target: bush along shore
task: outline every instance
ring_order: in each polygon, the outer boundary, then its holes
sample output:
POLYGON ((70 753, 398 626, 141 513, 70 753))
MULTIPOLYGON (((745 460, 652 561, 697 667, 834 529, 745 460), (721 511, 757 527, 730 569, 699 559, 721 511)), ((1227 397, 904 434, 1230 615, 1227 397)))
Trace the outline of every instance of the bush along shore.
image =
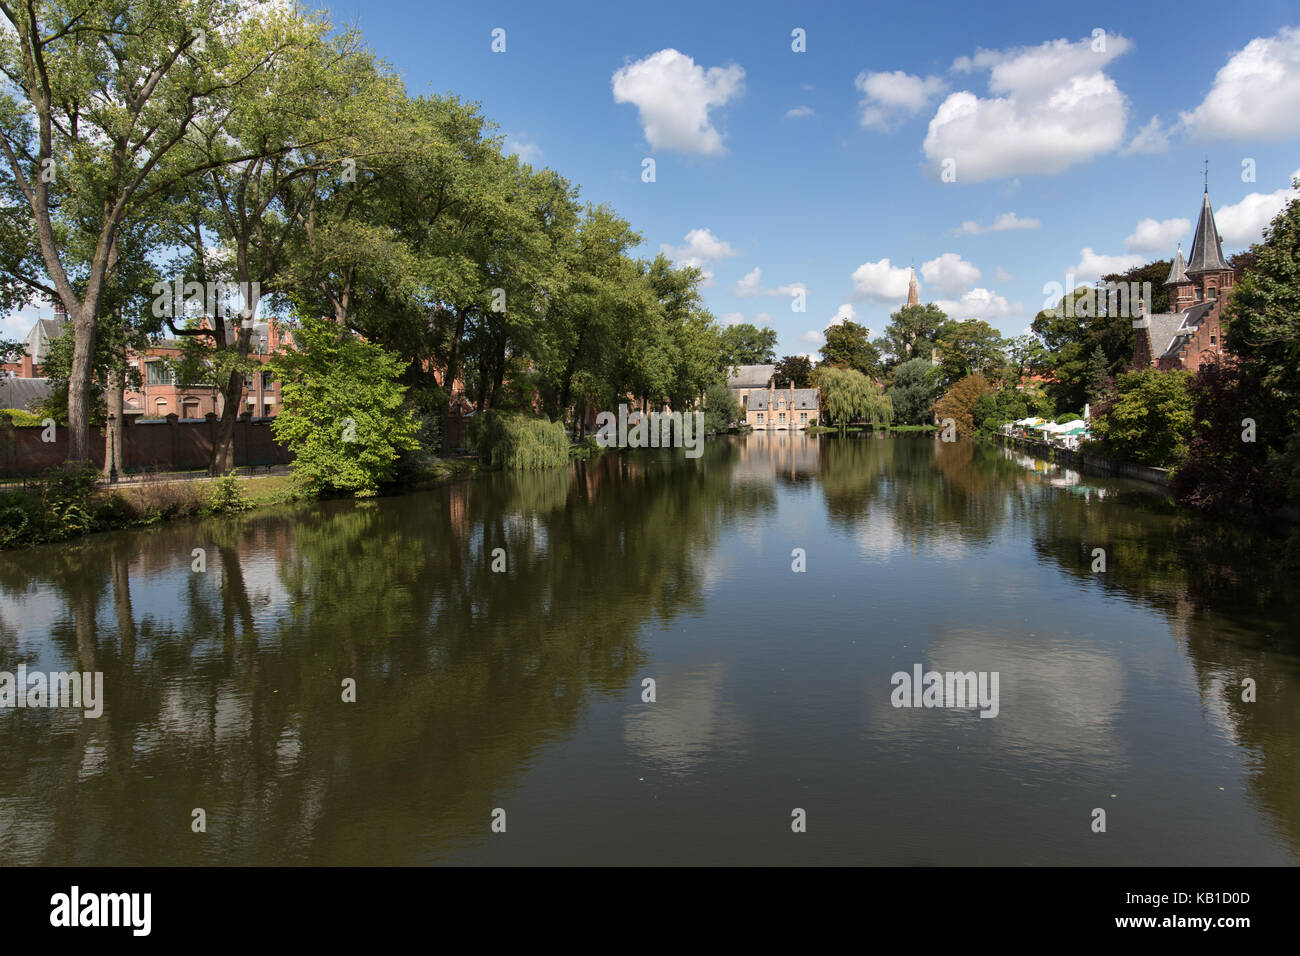
MULTIPOLYGON (((95 468, 79 470, 54 469, 20 486, 0 490, 0 551, 41 544, 65 541, 97 532, 145 527, 180 518, 233 515, 314 498, 289 474, 247 477, 231 474, 217 478, 170 478, 160 474, 132 484, 106 485, 95 468)), ((389 494, 417 490, 479 471, 478 463, 468 459, 437 459, 419 473, 385 489, 389 494)))

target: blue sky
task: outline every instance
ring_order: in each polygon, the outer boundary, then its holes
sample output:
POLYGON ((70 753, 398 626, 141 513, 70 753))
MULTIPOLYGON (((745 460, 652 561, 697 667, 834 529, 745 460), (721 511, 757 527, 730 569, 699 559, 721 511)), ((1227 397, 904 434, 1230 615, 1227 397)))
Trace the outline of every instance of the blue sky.
POLYGON ((1019 334, 1043 305, 1045 283, 1092 280, 1101 270, 1170 256, 1180 238, 1186 249, 1200 202, 1203 158, 1210 159, 1210 191, 1229 253, 1245 247, 1283 202, 1300 163, 1300 14, 1293 4, 1089 4, 1067 9, 1039 3, 890 5, 741 3, 567 4, 422 3, 411 0, 324 3, 335 23, 359 26, 368 44, 400 71, 410 93, 447 92, 478 102, 525 159, 556 169, 580 187, 585 201, 609 203, 645 236, 644 255, 663 249, 712 273, 704 298, 718 319, 755 321, 777 329, 779 353, 816 352, 823 328, 848 313, 878 333, 906 294, 907 267, 916 264, 925 301, 941 301, 955 318, 982 317, 1006 334, 1019 334), (492 30, 505 29, 505 52, 492 52, 492 30), (805 312, 796 311, 792 285, 806 289, 805 312), (792 51, 794 29, 805 30, 806 52, 792 51), (641 181, 646 157, 655 160, 655 182, 641 181), (941 178, 945 158, 955 161, 955 182, 941 178), (1246 159, 1253 160, 1255 182, 1242 181, 1246 159))

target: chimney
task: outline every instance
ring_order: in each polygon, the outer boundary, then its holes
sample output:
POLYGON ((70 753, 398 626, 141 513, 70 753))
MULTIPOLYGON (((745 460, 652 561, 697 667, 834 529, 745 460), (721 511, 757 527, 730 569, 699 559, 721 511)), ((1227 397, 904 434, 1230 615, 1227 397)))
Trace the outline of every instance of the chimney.
POLYGON ((29 379, 34 377, 34 365, 32 355, 24 354, 21 358, 21 369, 19 373, 19 377, 29 379))

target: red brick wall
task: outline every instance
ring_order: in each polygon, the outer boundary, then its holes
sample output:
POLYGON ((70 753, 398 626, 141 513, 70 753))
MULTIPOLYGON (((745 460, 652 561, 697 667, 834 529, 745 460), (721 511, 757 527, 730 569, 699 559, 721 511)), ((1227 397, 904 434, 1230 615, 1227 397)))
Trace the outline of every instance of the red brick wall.
MULTIPOLYGON (((128 418, 124 427, 125 465, 128 470, 197 470, 206 468, 217 427, 215 415, 199 422, 179 421, 174 414, 159 422, 134 423, 128 418)), ((64 462, 69 438, 65 427, 56 428, 55 442, 41 441, 43 429, 39 427, 14 428, 0 425, 0 477, 32 476, 64 462)), ((290 452, 275 442, 269 422, 255 422, 240 418, 235 429, 235 462, 237 466, 252 464, 288 464, 292 459, 290 452)), ((94 465, 103 468, 105 437, 103 428, 91 428, 91 452, 94 465)))

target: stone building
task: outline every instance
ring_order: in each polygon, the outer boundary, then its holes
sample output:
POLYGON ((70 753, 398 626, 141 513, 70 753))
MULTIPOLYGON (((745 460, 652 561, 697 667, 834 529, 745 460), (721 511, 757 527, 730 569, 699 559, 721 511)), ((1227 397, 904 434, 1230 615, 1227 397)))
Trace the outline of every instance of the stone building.
POLYGON ((772 380, 766 391, 754 390, 750 392, 745 412, 745 419, 748 425, 756 430, 801 430, 819 423, 820 390, 814 388, 796 389, 791 382, 787 388, 778 389, 772 380))
POLYGON ((1140 316, 1132 321, 1135 330, 1134 367, 1140 369, 1153 367, 1163 370, 1185 369, 1194 371, 1205 365, 1221 364, 1227 357, 1223 347, 1222 309, 1234 282, 1234 273, 1224 256, 1207 188, 1194 234, 1190 256, 1185 260, 1180 245, 1165 284, 1169 288, 1170 312, 1149 315, 1143 301, 1140 316))

